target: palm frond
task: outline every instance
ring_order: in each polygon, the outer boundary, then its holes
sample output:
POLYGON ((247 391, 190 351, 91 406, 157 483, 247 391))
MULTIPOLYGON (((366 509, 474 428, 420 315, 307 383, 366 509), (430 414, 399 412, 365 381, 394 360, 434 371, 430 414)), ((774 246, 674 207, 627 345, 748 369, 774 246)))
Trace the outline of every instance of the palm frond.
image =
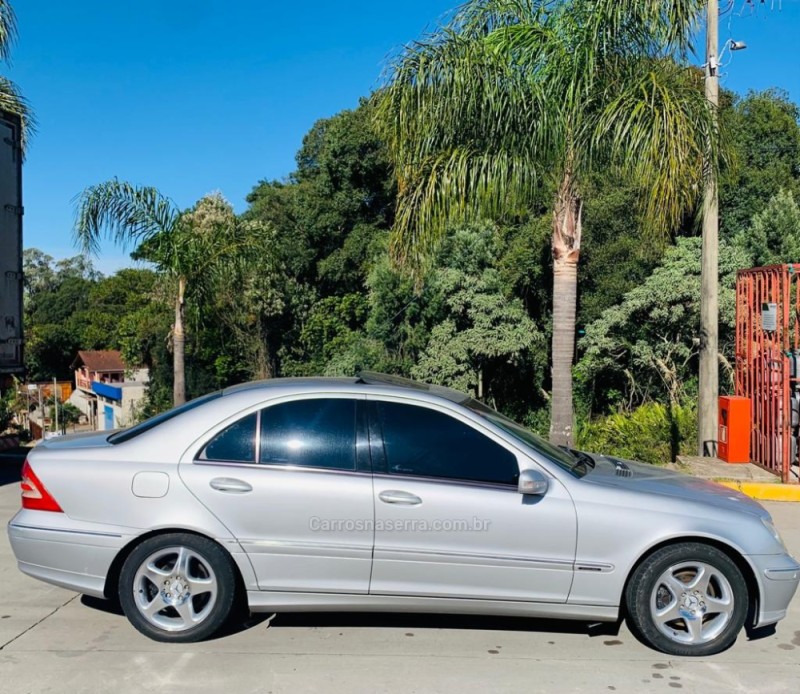
POLYGON ((490 152, 465 148, 454 148, 424 162, 417 162, 402 175, 404 184, 399 193, 397 215, 392 237, 392 255, 399 263, 406 265, 417 275, 423 271, 428 260, 434 256, 449 224, 469 221, 482 217, 501 219, 527 212, 541 174, 536 165, 537 160, 528 154, 503 151, 490 152))
POLYGON ((124 248, 172 231, 179 217, 179 213, 174 203, 155 188, 146 186, 136 186, 116 178, 87 188, 75 198, 76 216, 74 235, 76 242, 86 251, 97 252, 101 238, 108 238, 124 248))
POLYGON ((487 37, 477 42, 447 29, 435 41, 411 45, 396 65, 390 84, 374 96, 376 123, 394 162, 399 191, 394 241, 395 257, 418 269, 424 258, 433 253, 448 220, 464 220, 482 216, 502 216, 524 199, 530 201, 536 189, 537 170, 550 154, 559 149, 560 119, 552 117, 555 111, 537 82, 530 79, 522 66, 509 59, 504 47, 487 37))
POLYGON ((544 172, 556 178, 567 171, 578 190, 597 162, 612 162, 630 171, 642 183, 645 218, 657 229, 672 228, 692 205, 699 191, 704 153, 717 154, 712 114, 681 60, 691 48, 692 30, 704 5, 703 0, 594 0, 590 2, 562 2, 555 0, 469 0, 454 15, 450 23, 406 48, 390 67, 386 86, 374 95, 376 125, 388 148, 399 186, 393 248, 395 257, 417 267, 434 251, 447 223, 482 215, 503 216, 532 198, 544 172))
POLYGON ((719 139, 710 105, 704 96, 702 79, 697 71, 682 67, 669 58, 658 60, 623 61, 618 67, 615 77, 607 84, 603 108, 600 112, 593 135, 592 146, 609 154, 612 162, 625 169, 640 186, 642 191, 644 220, 652 232, 662 238, 670 234, 680 223, 683 216, 695 206, 704 178, 704 159, 715 163, 719 157, 719 139))
POLYGON ((22 95, 17 86, 11 81, 0 75, 0 110, 20 116, 22 125, 22 143, 23 155, 26 150, 31 136, 35 131, 36 125, 33 113, 27 101, 22 95))
POLYGON ((12 7, 8 0, 0 0, 0 60, 9 60, 11 48, 16 40, 17 34, 16 17, 12 7))

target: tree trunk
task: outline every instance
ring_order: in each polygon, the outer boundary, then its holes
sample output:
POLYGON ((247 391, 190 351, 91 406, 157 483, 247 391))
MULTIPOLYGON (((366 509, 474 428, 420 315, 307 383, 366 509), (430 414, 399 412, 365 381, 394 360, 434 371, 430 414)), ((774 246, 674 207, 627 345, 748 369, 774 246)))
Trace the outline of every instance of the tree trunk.
POLYGON ((256 364, 255 377, 258 380, 268 379, 272 377, 271 361, 268 349, 266 331, 264 331, 256 347, 255 364, 256 364))
POLYGON ((553 279, 552 387, 550 441, 557 445, 573 446, 573 408, 572 369, 574 354, 577 293, 577 272, 580 249, 582 222, 582 201, 578 194, 569 169, 564 176, 555 201, 552 244, 553 262, 553 279))
POLYGON ((178 406, 186 402, 185 383, 185 303, 184 299, 185 293, 185 278, 181 277, 178 280, 178 289, 175 308, 175 319, 173 327, 173 369, 174 373, 173 400, 173 405, 178 406))

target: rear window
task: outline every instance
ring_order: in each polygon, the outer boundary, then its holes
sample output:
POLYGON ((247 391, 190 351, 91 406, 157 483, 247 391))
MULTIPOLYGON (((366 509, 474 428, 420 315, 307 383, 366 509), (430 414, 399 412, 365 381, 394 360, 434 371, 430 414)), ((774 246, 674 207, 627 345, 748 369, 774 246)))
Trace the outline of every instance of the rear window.
POLYGON ((115 433, 108 437, 107 441, 112 444, 118 444, 132 439, 175 417, 198 407, 210 401, 218 398, 222 396, 222 391, 217 391, 192 400, 182 405, 150 418, 134 426, 115 433))

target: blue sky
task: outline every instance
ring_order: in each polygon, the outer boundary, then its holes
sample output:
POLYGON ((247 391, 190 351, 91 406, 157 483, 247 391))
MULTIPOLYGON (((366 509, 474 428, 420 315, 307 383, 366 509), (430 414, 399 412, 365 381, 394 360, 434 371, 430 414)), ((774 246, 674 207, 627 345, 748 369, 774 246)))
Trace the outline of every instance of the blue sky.
MULTIPOLYGON (((377 85, 387 55, 429 28, 458 0, 404 0, 398 4, 377 0, 308 0, 303 3, 280 3, 269 0, 83 0, 74 3, 51 0, 16 0, 20 36, 10 66, 1 71, 17 82, 36 110, 39 126, 24 168, 25 244, 60 258, 77 253, 72 243, 73 196, 86 186, 114 176, 158 187, 184 208, 211 190, 221 190, 239 211, 245 208, 244 198, 258 180, 286 177, 294 168, 294 155, 313 121, 354 105, 377 85)), ((748 50, 725 55, 724 86, 742 93, 774 86, 785 88, 793 100, 800 103, 800 0, 735 1, 733 10, 721 18, 720 41, 733 37, 748 43, 748 50)), ((128 263, 125 252, 105 244, 96 267, 107 272, 128 263)))

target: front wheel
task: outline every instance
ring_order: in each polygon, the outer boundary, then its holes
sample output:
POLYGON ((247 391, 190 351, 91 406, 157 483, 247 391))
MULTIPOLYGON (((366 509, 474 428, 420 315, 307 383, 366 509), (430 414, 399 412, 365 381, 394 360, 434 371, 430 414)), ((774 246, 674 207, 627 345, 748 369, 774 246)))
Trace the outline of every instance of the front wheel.
POLYGON ((631 577, 626 590, 626 603, 630 624, 634 632, 651 647, 671 655, 686 656, 704 656, 718 653, 728 648, 734 642, 746 619, 748 608, 748 592, 746 582, 739 568, 726 554, 712 546, 696 543, 682 543, 665 547, 655 552, 642 562, 631 577))
POLYGON ((172 533, 154 537, 144 541, 133 550, 124 563, 119 580, 119 599, 124 612, 134 628, 156 641, 193 642, 209 637, 220 628, 230 615, 235 597, 235 577, 231 559, 222 548, 209 539, 186 533, 172 533))

